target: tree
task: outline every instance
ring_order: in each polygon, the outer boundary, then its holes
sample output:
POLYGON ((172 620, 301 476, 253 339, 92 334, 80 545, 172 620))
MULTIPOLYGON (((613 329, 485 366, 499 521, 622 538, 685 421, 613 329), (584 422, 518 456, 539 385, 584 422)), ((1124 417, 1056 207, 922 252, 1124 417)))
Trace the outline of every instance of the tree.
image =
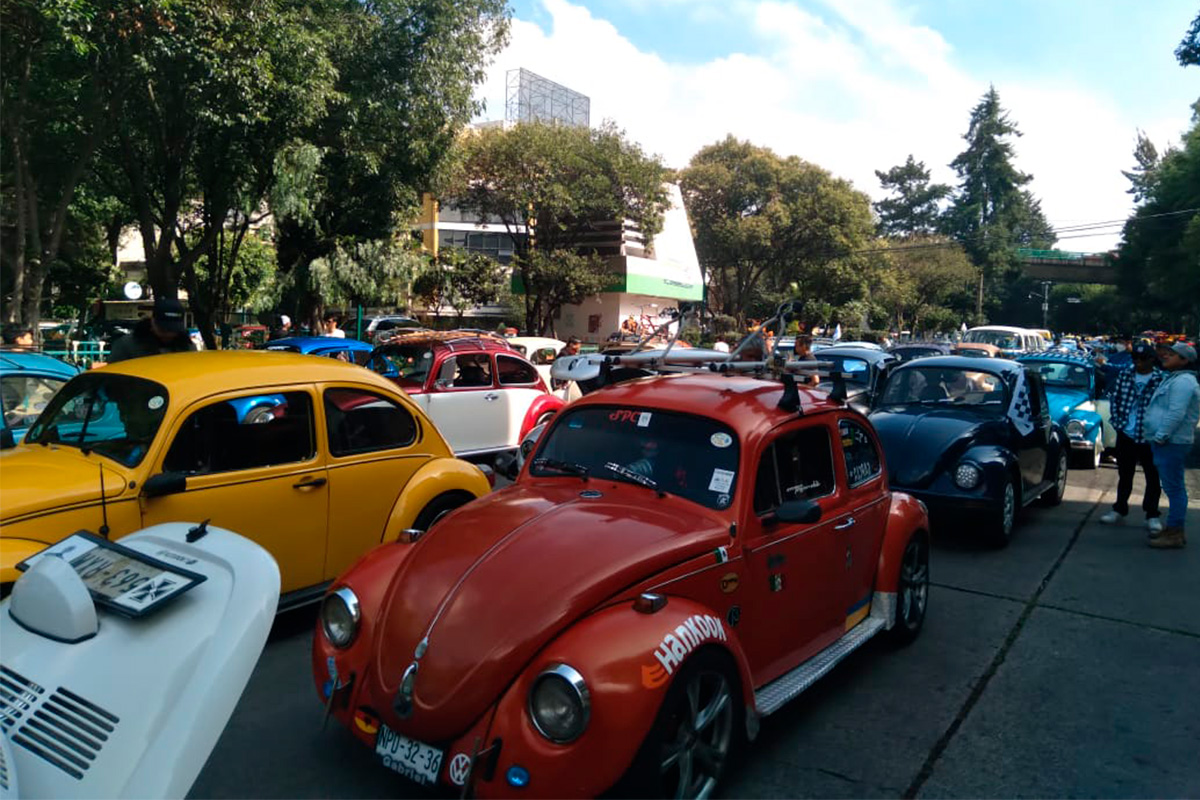
POLYGON ((885 265, 872 298, 891 314, 897 330, 910 329, 916 331, 925 329, 930 319, 939 323, 932 330, 938 330, 946 310, 961 320, 963 310, 953 307, 957 300, 968 293, 977 276, 977 270, 970 262, 961 246, 941 236, 925 236, 891 245, 884 253, 885 265))
POLYGON ((1135 203, 1141 203, 1150 195, 1155 171, 1159 161, 1159 155, 1155 146, 1142 130, 1137 130, 1137 141, 1133 153, 1136 165, 1131 171, 1122 171, 1123 175, 1130 181, 1131 186, 1128 192, 1134 196, 1135 203))
POLYGON ((1025 188, 1033 176, 1020 172, 1013 164, 1014 150, 1010 138, 1022 135, 1000 104, 999 96, 993 85, 972 110, 968 131, 964 136, 968 147, 949 164, 960 178, 959 187, 944 219, 944 230, 961 243, 979 270, 975 307, 976 318, 983 318, 985 294, 994 304, 1002 301, 1004 284, 1020 273, 1015 247, 1045 248, 1053 244, 1054 238, 1038 202, 1025 188))
POLYGON ((336 3, 339 13, 329 20, 330 58, 336 72, 335 95, 306 137, 313 150, 295 153, 289 197, 273 197, 272 206, 279 220, 280 270, 299 273, 292 280, 302 281, 312 261, 330 256, 345 240, 374 241, 390 238, 411 223, 423 191, 433 191, 448 168, 454 144, 463 127, 483 108, 473 99, 474 85, 481 81, 488 61, 507 41, 509 13, 504 0, 385 0, 369 3, 343 2, 336 3))
POLYGON ((681 174, 681 185, 696 241, 697 251, 713 301, 721 313, 737 317, 740 324, 755 306, 766 306, 787 295, 839 306, 864 296, 871 277, 868 258, 855 254, 869 242, 874 228, 868 197, 816 165, 795 157, 781 157, 771 150, 729 137, 700 150, 681 174))
POLYGON ((1192 22, 1190 27, 1174 53, 1181 66, 1200 66, 1200 13, 1192 22))
POLYGON ((0 149, 0 171, 2 178, 4 245, 0 250, 5 276, 3 319, 36 327, 40 314, 44 278, 57 260, 70 219, 75 190, 84 179, 107 126, 97 65, 104 38, 114 27, 94 24, 91 5, 83 0, 61 0, 55 3, 8 0, 0 17, 0 98, 5 146, 0 149))
POLYGON ((460 165, 444 199, 480 219, 495 219, 504 225, 514 244, 514 272, 524 292, 527 325, 541 334, 553 327, 553 318, 564 303, 577 303, 612 280, 604 277, 601 259, 588 257, 600 249, 618 246, 622 222, 630 219, 652 249, 654 237, 661 229, 667 198, 668 171, 657 157, 649 157, 610 122, 596 129, 525 122, 508 130, 492 128, 464 137, 460 165), (599 232, 605 232, 607 239, 597 245, 599 232))
POLYGON ((886 172, 875 170, 882 187, 896 195, 873 204, 879 218, 879 231, 880 235, 907 237, 933 234, 937 229, 941 214, 940 201, 949 196, 952 190, 948 185, 930 183, 930 173, 923 162, 915 162, 911 153, 904 164, 892 168, 886 172))

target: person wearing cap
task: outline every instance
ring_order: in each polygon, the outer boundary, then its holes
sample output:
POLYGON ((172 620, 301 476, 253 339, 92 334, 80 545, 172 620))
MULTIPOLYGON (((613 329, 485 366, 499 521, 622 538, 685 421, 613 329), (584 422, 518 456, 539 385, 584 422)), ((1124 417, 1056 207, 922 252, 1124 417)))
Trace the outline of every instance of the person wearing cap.
POLYGON ((1132 348, 1132 365, 1121 370, 1113 381, 1110 391, 1110 422, 1117 431, 1116 456, 1119 477, 1116 498, 1111 509, 1099 518, 1102 524, 1117 524, 1125 518, 1129 511, 1128 501, 1132 491, 1134 476, 1140 463, 1145 476, 1145 488, 1142 505, 1146 520, 1146 526, 1151 535, 1159 535, 1163 529, 1159 508, 1161 489, 1159 476, 1150 444, 1143 435, 1142 427, 1148 402, 1165 376, 1157 367, 1154 350, 1148 343, 1139 343, 1132 348))
POLYGON ((198 349, 187 333, 184 308, 177 298, 161 297, 155 299, 152 316, 139 320, 132 332, 114 341, 108 360, 110 364, 132 358, 178 352, 190 352, 198 349))
POLYGON ((1195 347, 1183 341, 1170 345, 1159 345, 1158 354, 1167 375, 1154 392, 1146 408, 1143 431, 1145 438, 1151 442, 1155 464, 1158 469, 1163 492, 1170 502, 1167 523, 1161 534, 1150 539, 1149 545, 1154 548, 1182 548, 1187 544, 1184 528, 1188 501, 1185 479, 1185 458, 1194 441, 1196 427, 1200 420, 1200 389, 1195 372, 1188 368, 1196 362, 1197 354, 1195 347))

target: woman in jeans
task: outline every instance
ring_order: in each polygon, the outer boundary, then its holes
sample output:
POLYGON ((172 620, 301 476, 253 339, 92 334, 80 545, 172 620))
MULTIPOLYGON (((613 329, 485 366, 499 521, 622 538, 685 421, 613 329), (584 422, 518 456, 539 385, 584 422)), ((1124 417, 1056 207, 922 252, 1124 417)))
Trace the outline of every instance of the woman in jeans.
POLYGON ((1167 376, 1154 392, 1145 411, 1144 424, 1145 439, 1151 442, 1155 464, 1158 470, 1163 492, 1169 500, 1168 524, 1159 535, 1150 539, 1149 545, 1154 548, 1183 548, 1186 544, 1184 525, 1188 502, 1183 464, 1194 440, 1195 430, 1200 418, 1200 391, 1195 372, 1188 368, 1197 360, 1196 348, 1180 341, 1175 345, 1159 347, 1159 354, 1167 376))

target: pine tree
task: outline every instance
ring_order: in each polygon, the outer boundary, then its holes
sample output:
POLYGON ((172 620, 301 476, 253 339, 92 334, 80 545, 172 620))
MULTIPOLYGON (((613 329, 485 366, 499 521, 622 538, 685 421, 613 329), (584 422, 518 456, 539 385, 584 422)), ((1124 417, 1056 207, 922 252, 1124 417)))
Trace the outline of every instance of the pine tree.
POLYGON ((919 235, 928 235, 936 232, 941 212, 939 202, 950 195, 951 189, 948 185, 930 183, 930 173, 923 162, 916 162, 911 153, 904 164, 896 166, 886 172, 875 170, 882 187, 896 195, 873 204, 879 219, 878 229, 881 235, 908 238, 919 235))
POLYGON ((1155 171, 1159 163, 1159 155, 1155 146, 1142 130, 1138 130, 1137 143, 1133 152, 1134 158, 1137 164, 1131 171, 1122 170, 1122 174, 1130 181, 1131 187, 1127 191, 1134 196, 1135 202, 1141 203, 1151 195, 1155 171))

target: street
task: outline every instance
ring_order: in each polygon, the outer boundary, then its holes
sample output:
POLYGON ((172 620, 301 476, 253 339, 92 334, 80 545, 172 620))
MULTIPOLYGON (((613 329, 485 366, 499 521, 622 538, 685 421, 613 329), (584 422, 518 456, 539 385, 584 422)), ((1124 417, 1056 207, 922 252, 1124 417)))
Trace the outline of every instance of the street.
MULTIPOLYGON (((1058 508, 1028 508, 1007 550, 991 550, 974 543, 968 531, 935 534, 929 611, 924 630, 915 644, 897 651, 876 640, 854 654, 799 699, 764 721, 759 737, 732 765, 719 790, 724 797, 859 797, 1200 796, 1200 540, 1177 552, 1147 549, 1140 510, 1135 508, 1124 527, 1098 524, 1115 491, 1116 469, 1107 464, 1097 471, 1072 470, 1066 499, 1058 508)), ((322 710, 310 679, 309 654, 315 609, 281 615, 241 704, 189 795, 196 798, 359 797, 432 796, 392 773, 335 722, 322 729, 322 710)), ((1200 470, 1190 469, 1188 529, 1200 531, 1200 470)), ((1141 498, 1140 473, 1131 506, 1141 498)))

